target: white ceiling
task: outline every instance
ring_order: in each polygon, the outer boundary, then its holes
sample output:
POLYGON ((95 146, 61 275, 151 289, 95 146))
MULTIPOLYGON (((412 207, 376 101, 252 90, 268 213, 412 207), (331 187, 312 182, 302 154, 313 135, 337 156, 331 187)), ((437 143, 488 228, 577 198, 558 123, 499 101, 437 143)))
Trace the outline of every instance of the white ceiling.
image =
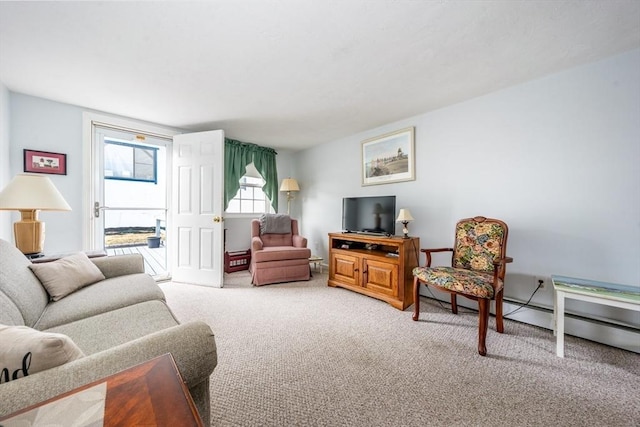
POLYGON ((611 55, 640 47, 640 0, 563 1, 359 0, 225 0, 196 2, 0 2, 0 80, 13 91, 188 130, 224 129, 228 137, 278 148, 300 149, 340 138, 611 55))

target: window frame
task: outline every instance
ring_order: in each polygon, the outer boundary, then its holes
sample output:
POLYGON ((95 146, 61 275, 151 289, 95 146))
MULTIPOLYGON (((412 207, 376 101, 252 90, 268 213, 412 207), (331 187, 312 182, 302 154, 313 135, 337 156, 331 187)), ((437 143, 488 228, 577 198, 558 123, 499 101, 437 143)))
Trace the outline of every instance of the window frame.
MULTIPOLYGON (((133 176, 129 177, 111 176, 104 175, 104 179, 140 182, 158 184, 158 147, 154 147, 152 146, 119 141, 112 139, 105 139, 104 142, 105 146, 110 145, 115 145, 128 147, 132 149, 132 154, 133 176), (136 162, 135 161, 135 150, 137 149, 151 151, 153 155, 153 179, 139 178, 135 177, 136 162)), ((105 161, 106 159, 106 153, 105 155, 105 161)))
POLYGON ((264 213, 273 213, 273 208, 269 199, 263 188, 265 184, 265 180, 261 177, 257 177, 245 174, 239 179, 240 187, 237 193, 230 201, 239 201, 240 212, 231 212, 227 209, 225 212, 227 216, 250 217, 258 216, 264 213), (250 200, 254 202, 254 207, 256 201, 264 202, 264 205, 267 210, 258 212, 254 210, 250 212, 242 212, 242 200, 250 200), (242 199, 241 197, 242 191, 246 189, 246 187, 250 187, 260 189, 265 199, 258 199, 254 198, 250 199, 242 199), (260 183, 243 183, 242 181, 248 178, 260 179, 260 183))

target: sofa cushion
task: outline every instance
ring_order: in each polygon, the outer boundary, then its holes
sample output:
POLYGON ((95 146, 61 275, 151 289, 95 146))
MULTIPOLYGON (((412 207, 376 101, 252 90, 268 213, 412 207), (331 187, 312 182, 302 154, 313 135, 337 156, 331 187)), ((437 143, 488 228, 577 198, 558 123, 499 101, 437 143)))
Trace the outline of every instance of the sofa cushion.
POLYGON ((110 278, 83 288, 58 301, 50 303, 34 326, 38 330, 43 330, 98 314, 147 301, 156 300, 164 300, 164 294, 152 277, 144 273, 140 273, 110 278))
POLYGON ((137 304, 89 317, 48 329, 47 332, 57 332, 71 337, 78 346, 88 355, 93 354, 142 337, 157 331, 177 325, 177 321, 168 307, 163 301, 155 300, 137 304))
POLYGON ((0 384, 61 365, 85 356, 78 347, 69 337, 58 333, 46 333, 24 326, 14 326, 0 325, 0 341, 2 345, 0 349, 0 384))
POLYGON ((77 290, 83 287, 105 279, 105 277, 97 266, 91 262, 86 253, 77 253, 52 262, 30 265, 29 268, 33 271, 47 291, 53 301, 57 301, 77 290))
POLYGON ((5 293, 0 290, 0 324, 16 326, 25 325, 23 317, 18 308, 14 303, 5 293))
POLYGON ((49 300, 49 296, 46 291, 36 277, 28 267, 31 263, 15 246, 4 240, 0 239, 0 290, 11 300, 21 313, 25 325, 32 327, 42 314, 49 300))
POLYGON ((307 248, 298 248, 290 246, 273 246, 271 247, 264 247, 263 250, 254 252, 252 255, 254 262, 263 262, 278 261, 294 259, 308 259, 311 255, 311 251, 307 248))

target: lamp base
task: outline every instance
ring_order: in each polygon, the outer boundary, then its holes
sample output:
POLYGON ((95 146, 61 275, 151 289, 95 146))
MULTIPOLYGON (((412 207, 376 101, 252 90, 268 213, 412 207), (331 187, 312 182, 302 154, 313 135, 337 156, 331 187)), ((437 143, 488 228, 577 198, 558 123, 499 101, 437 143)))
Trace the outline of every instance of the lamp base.
POLYGON ((45 224, 38 220, 38 210, 20 210, 21 214, 21 220, 14 223, 14 235, 16 247, 25 255, 37 254, 43 252, 45 235, 45 224))
POLYGON ((408 239, 409 238, 408 231, 408 221, 402 221, 403 227, 403 231, 404 235, 403 237, 404 239, 408 239))

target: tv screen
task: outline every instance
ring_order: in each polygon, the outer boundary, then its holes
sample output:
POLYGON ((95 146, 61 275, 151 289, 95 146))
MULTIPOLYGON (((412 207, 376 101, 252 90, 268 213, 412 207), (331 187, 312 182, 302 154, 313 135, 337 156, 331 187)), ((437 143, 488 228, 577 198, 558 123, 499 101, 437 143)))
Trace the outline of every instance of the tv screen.
POLYGON ((396 196, 372 196, 370 197, 353 197, 343 198, 342 227, 343 231, 362 233, 370 233, 390 235, 395 235, 395 221, 396 215, 395 208, 396 196))

